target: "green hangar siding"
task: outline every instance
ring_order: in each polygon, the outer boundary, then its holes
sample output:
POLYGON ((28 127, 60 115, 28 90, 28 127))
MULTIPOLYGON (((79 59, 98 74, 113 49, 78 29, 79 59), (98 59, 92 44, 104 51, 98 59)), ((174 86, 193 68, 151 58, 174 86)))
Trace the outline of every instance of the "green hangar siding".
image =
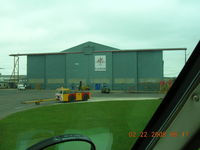
POLYGON ((163 59, 163 55, 162 51, 155 51, 153 52, 148 51, 144 52, 137 52, 138 54, 137 61, 137 65, 138 83, 138 88, 136 88, 140 91, 147 91, 145 90, 151 91, 159 90, 160 86, 159 84, 161 80, 163 80, 163 62, 162 57, 163 59))
POLYGON ((32 88, 45 88, 46 83, 45 82, 45 75, 46 77, 45 72, 46 74, 45 67, 46 69, 45 62, 45 55, 33 56, 35 55, 31 55, 27 56, 27 75, 28 81, 32 88))
POLYGON ((99 52, 95 53, 92 53, 94 54, 90 56, 90 71, 91 69, 90 75, 90 79, 89 84, 90 82, 91 88, 92 86, 94 90, 95 89, 97 84, 101 85, 102 87, 104 83, 106 85, 107 85, 112 88, 112 52, 99 52), (106 70, 104 71, 95 71, 95 57, 98 56, 105 56, 106 58, 106 70))
POLYGON ((78 85, 81 80, 83 84, 84 85, 88 85, 93 89, 95 89, 95 85, 98 84, 106 84, 110 86, 112 85, 112 53, 109 53, 109 52, 105 54, 103 53, 87 54, 83 53, 79 54, 66 54, 66 78, 67 79, 66 86, 73 89, 74 88, 78 85), (94 61, 95 56, 99 56, 100 55, 105 55, 106 57, 106 62, 107 66, 106 71, 95 71, 95 65, 94 61))
POLYGON ((122 89, 126 90, 131 88, 132 90, 136 90, 137 88, 137 52, 114 52, 113 55, 113 89, 119 90, 122 89))
POLYGON ((66 65, 66 80, 67 78, 66 86, 73 89, 78 85, 80 81, 82 81, 84 85, 88 83, 89 77, 89 71, 90 67, 89 64, 89 59, 88 55, 84 56, 84 54, 67 54, 66 57, 67 58, 66 65))
POLYGON ((159 83, 163 78, 163 60, 162 51, 125 51, 110 47, 104 45, 91 42, 87 42, 71 48, 60 53, 30 54, 28 55, 27 64, 27 75, 29 83, 32 88, 37 88, 54 89, 62 86, 67 87, 73 89, 77 87, 80 81, 82 81, 84 85, 88 85, 92 89, 96 89, 104 84, 108 85, 112 89, 117 90, 121 90, 148 91, 152 91, 159 90, 159 83), (101 60, 101 57, 103 62, 105 66, 102 68, 97 68, 96 64, 97 58, 101 60))
POLYGON ((113 89, 121 89, 135 91, 152 91, 159 90, 160 87, 159 82, 164 79, 163 78, 163 68, 162 51, 156 51, 150 52, 148 51, 140 52, 136 51, 138 52, 113 52, 113 89))
POLYGON ((65 68, 64 70, 66 64, 65 61, 65 56, 63 55, 29 55, 27 61, 27 73, 28 81, 32 88, 44 88, 53 89, 61 86, 65 86, 65 68))
POLYGON ((45 70, 46 74, 45 78, 46 82, 46 88, 54 89, 58 87, 65 86, 65 81, 66 83, 65 79, 66 73, 65 69, 66 67, 66 62, 65 58, 66 59, 65 55, 46 55, 46 65, 45 70))

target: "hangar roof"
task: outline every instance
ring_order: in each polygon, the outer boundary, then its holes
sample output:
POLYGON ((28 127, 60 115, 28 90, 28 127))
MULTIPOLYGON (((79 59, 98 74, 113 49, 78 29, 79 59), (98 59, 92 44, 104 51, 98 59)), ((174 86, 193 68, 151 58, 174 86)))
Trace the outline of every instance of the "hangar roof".
POLYGON ((78 52, 93 51, 103 51, 101 50, 107 51, 120 50, 117 48, 112 47, 97 43, 89 41, 87 42, 86 42, 76 46, 70 48, 62 51, 60 52, 78 52))
POLYGON ((128 52, 133 51, 137 52, 146 51, 169 51, 182 50, 186 50, 186 48, 164 48, 146 49, 133 49, 123 50, 108 46, 101 44, 100 44, 93 42, 89 41, 87 42, 86 42, 76 46, 70 48, 62 51, 61 52, 45 53, 37 53, 19 54, 10 54, 10 56, 19 56, 36 55, 59 55, 73 53, 73 54, 80 53, 90 54, 94 52, 94 53, 103 52, 128 52))

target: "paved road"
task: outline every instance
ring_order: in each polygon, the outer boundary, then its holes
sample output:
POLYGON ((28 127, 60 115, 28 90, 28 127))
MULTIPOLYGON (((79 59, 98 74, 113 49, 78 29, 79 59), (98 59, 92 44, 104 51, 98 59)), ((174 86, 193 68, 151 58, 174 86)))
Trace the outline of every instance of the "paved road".
MULTIPOLYGON (((1 89, 0 92, 0 119, 14 112, 15 112, 32 108, 37 107, 38 107, 37 105, 33 104, 21 104, 22 101, 29 100, 35 100, 45 98, 51 98, 54 96, 54 92, 50 91, 45 91, 45 90, 41 92, 42 91, 36 90, 32 90, 20 91, 12 89, 1 89)), ((41 105, 46 105, 45 103, 41 105)))
MULTIPOLYGON (((54 98, 55 92, 54 90, 29 90, 21 91, 13 89, 0 89, 0 119, 12 113, 28 109, 41 106, 53 104, 55 102, 48 102, 42 103, 39 106, 34 104, 21 104, 22 101, 33 100, 43 99, 50 98, 54 98)), ((110 94, 102 94, 98 91, 91 91, 92 93, 92 97, 88 102, 108 101, 115 100, 136 100, 149 99, 153 99, 162 98, 163 96, 163 94, 149 94, 145 93, 145 94, 128 93, 118 92, 114 92, 110 94)))

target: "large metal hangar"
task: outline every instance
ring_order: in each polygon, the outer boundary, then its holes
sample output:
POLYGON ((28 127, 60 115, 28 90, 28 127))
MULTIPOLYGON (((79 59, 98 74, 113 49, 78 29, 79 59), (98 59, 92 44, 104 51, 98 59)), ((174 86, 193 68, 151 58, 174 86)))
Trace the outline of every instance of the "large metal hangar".
MULTIPOLYGON (((100 89, 103 85, 107 85, 109 87, 114 90, 121 90, 144 91, 158 91, 160 86, 160 81, 163 80, 163 50, 176 50, 174 49, 150 49, 128 50, 122 50, 115 48, 92 42, 87 42, 71 48, 55 53, 44 53, 22 54, 13 54, 10 56, 18 56, 27 55, 27 74, 28 82, 32 88, 54 89, 62 86, 74 89, 82 81, 83 86, 88 86, 92 89, 100 89)), ((176 49, 178 50, 182 48, 176 49)))

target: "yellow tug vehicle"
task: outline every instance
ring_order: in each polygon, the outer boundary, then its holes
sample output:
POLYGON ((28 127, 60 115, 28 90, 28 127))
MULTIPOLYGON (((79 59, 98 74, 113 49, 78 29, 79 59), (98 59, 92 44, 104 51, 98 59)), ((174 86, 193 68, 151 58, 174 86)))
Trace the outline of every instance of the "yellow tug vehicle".
POLYGON ((56 100, 63 102, 67 102, 80 101, 86 101, 91 98, 91 94, 90 92, 78 91, 71 91, 70 89, 66 88, 59 88, 55 91, 57 91, 56 94, 56 100))
POLYGON ((55 97, 57 98, 51 99, 44 99, 29 101, 24 101, 21 103, 25 104, 36 103, 34 104, 38 105, 42 102, 52 101, 67 102, 83 101, 86 101, 91 98, 91 94, 90 92, 78 91, 71 91, 70 89, 61 87, 61 88, 56 89, 56 93, 55 97))

